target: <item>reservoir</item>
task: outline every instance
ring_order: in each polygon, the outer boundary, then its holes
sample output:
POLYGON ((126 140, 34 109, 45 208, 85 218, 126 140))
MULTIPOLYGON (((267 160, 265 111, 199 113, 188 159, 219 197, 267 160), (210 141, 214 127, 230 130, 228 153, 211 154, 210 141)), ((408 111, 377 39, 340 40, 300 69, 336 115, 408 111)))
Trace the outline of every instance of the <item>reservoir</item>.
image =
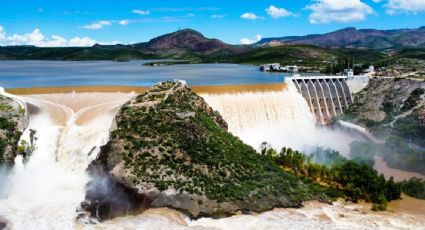
POLYGON ((283 81, 284 75, 280 73, 270 73, 258 71, 258 66, 230 64, 193 64, 162 66, 147 66, 143 64, 151 61, 143 60, 136 60, 127 62, 99 61, 0 61, 0 86, 6 88, 21 88, 67 86, 151 86, 158 82, 168 80, 179 79, 183 79, 187 81, 189 85, 226 85, 259 84, 278 83, 283 81))

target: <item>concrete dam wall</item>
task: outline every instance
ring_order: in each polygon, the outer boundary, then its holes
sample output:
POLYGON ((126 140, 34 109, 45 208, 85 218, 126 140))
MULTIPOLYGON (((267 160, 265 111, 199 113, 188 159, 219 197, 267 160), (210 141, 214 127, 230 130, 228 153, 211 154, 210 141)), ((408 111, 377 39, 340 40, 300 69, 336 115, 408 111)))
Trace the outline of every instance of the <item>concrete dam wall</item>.
POLYGON ((344 113, 344 112, 353 102, 352 94, 348 85, 346 76, 310 76, 306 77, 299 76, 295 77, 288 77, 286 81, 290 83, 292 82, 300 94, 306 99, 311 111, 315 116, 318 123, 323 124, 329 123, 332 117, 337 116, 344 113))

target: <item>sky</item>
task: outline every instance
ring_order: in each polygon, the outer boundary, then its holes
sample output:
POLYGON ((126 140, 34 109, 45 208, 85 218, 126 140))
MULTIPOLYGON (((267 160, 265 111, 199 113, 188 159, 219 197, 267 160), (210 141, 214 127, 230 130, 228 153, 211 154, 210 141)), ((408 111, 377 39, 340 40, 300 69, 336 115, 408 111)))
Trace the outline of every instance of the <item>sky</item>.
POLYGON ((163 0, 159 1, 131 0, 69 0, 65 1, 51 0, 2 0, 3 4, 0 10, 0 45, 70 46, 90 46, 96 43, 105 44, 127 44, 147 41, 154 37, 185 28, 196 29, 207 37, 220 39, 230 44, 247 44, 255 42, 262 38, 324 33, 347 27, 383 29, 414 28, 425 26, 425 0, 163 0))

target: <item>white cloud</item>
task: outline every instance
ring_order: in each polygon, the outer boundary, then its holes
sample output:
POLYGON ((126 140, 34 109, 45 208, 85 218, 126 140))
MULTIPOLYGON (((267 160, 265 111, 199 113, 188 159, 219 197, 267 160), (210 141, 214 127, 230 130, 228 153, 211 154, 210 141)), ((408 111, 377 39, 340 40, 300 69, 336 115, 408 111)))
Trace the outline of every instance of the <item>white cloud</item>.
POLYGON ((87 25, 86 25, 82 28, 86 29, 97 30, 101 29, 105 26, 109 26, 113 24, 109 21, 103 20, 105 21, 100 21, 87 25))
POLYGON ((425 13, 425 1, 423 0, 388 0, 388 3, 384 6, 388 9, 386 9, 386 13, 392 15, 400 12, 403 13, 416 13, 424 11, 425 13))
POLYGON ((283 8, 277 8, 276 6, 272 5, 270 5, 266 10, 267 14, 271 16, 271 17, 275 19, 283 17, 293 16, 294 14, 291 12, 283 8))
POLYGON ((256 15, 256 14, 248 12, 249 13, 245 13, 241 15, 241 18, 243 19, 252 20, 263 19, 265 18, 256 15))
POLYGON ((57 35, 53 35, 49 38, 46 38, 38 28, 34 29, 32 32, 23 34, 14 34, 10 36, 6 36, 6 33, 1 25, 0 27, 0 44, 5 45, 32 45, 40 47, 65 47, 74 46, 72 47, 79 46, 92 46, 97 43, 96 41, 87 37, 76 37, 69 39, 69 40, 61 36, 57 35))
POLYGON ((69 40, 67 45, 66 46, 76 47, 77 46, 92 46, 97 43, 96 41, 91 39, 87 37, 79 38, 81 37, 75 37, 69 40))
POLYGON ((256 35, 254 39, 246 38, 242 38, 240 41, 241 44, 246 45, 252 44, 257 42, 261 40, 262 39, 262 35, 258 35, 260 34, 256 35))
POLYGON ((120 20, 119 23, 121 25, 127 25, 131 22, 128 20, 120 20))
POLYGON ((217 19, 221 19, 227 16, 223 14, 219 15, 221 14, 215 14, 210 16, 212 17, 210 18, 217 19))
POLYGON ((14 45, 18 45, 25 44, 34 45, 38 46, 38 45, 42 44, 45 38, 38 28, 36 28, 30 33, 22 34, 24 35, 15 34, 11 36, 7 37, 7 41, 11 44, 14 45))
POLYGON ((150 13, 150 11, 149 10, 145 10, 133 9, 132 13, 142 15, 149 15, 150 13))
POLYGON ((315 0, 315 3, 307 6, 307 9, 311 10, 312 12, 309 17, 310 22, 314 24, 326 23, 337 22, 341 23, 356 22, 366 20, 367 16, 374 13, 374 10, 368 5, 364 3, 360 0, 343 0, 345 1, 337 0, 315 0))
POLYGON ((6 34, 3 27, 1 25, 0 28, 0 41, 4 40, 6 38, 6 34))

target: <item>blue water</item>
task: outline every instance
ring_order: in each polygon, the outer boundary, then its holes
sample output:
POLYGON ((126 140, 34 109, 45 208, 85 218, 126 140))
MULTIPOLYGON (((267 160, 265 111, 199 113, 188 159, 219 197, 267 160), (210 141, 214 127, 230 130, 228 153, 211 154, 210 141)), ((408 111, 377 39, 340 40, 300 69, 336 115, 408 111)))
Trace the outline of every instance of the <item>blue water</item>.
POLYGON ((258 70, 258 67, 254 66, 231 64, 203 64, 162 66, 154 67, 141 65, 147 61, 116 62, 110 61, 86 61, 82 62, 68 61, 0 61, 0 86, 7 88, 36 87, 61 86, 150 86, 161 81, 178 79, 185 80, 191 85, 218 85, 241 84, 275 83, 282 82, 284 77, 283 74, 275 73, 265 73, 258 70))

